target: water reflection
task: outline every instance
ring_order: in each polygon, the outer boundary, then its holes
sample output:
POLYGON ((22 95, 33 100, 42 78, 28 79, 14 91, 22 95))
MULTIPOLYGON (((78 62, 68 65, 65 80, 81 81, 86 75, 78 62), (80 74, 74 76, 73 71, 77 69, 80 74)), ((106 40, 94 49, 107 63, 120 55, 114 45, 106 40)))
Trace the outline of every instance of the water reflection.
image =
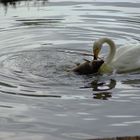
POLYGON ((93 97, 94 99, 98 99, 107 100, 107 99, 112 97, 112 93, 113 92, 107 91, 112 89, 115 88, 116 84, 116 80, 112 79, 108 80, 110 81, 98 82, 100 81, 96 80, 91 83, 91 88, 92 86, 93 91, 99 91, 95 93, 93 93, 93 97))
POLYGON ((95 91, 107 91, 112 89, 115 88, 116 82, 116 80, 114 79, 110 79, 106 81, 102 82, 99 81, 101 80, 96 80, 98 79, 94 80, 90 83, 87 85, 81 88, 92 88, 94 92, 95 91))
POLYGON ((0 4, 1 3, 5 6, 11 5, 15 6, 16 4, 16 2, 20 1, 18 0, 0 0, 0 4))
POLYGON ((42 6, 46 6, 47 5, 47 1, 49 0, 33 0, 35 1, 29 0, 0 0, 0 7, 2 5, 4 8, 5 16, 7 14, 8 8, 12 7, 13 8, 17 8, 21 6, 21 5, 28 8, 34 6, 34 7, 38 6, 36 7, 42 6))
POLYGON ((116 84, 116 80, 114 79, 110 79, 102 82, 98 79, 94 80, 90 83, 84 87, 82 88, 92 88, 93 92, 94 90, 93 97, 94 99, 98 99, 107 100, 107 99, 112 97, 112 92, 110 90, 114 88, 115 88, 116 84))
POLYGON ((105 91, 115 88, 116 82, 116 80, 112 79, 110 79, 110 80, 102 82, 101 82, 97 80, 93 81, 92 83, 91 81, 91 87, 93 90, 94 91, 105 91))
MULTIPOLYGON (((11 5, 15 7, 16 7, 17 4, 20 4, 20 2, 24 1, 22 0, 0 0, 0 4, 1 4, 7 7, 7 6, 11 5)), ((41 0, 42 1, 42 4, 44 4, 49 0, 41 0)), ((34 3, 35 4, 40 1, 40 0, 35 0, 34 3)), ((32 0, 24 0, 25 1, 23 2, 28 2, 32 0)))
POLYGON ((94 99, 98 99, 107 100, 107 99, 112 97, 112 92, 100 92, 98 93, 94 93, 93 96, 94 99))

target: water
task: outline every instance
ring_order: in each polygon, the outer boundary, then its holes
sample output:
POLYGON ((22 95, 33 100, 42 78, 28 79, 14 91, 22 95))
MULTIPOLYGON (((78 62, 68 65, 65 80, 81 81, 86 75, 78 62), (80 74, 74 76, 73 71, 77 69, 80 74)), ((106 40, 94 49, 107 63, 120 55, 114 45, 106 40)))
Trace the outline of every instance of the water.
MULTIPOLYGON (((92 44, 95 39, 106 36, 110 37, 114 40, 118 47, 128 44, 139 44, 140 36, 140 10, 139 12, 140 2, 137 0, 133 1, 127 0, 116 1, 106 0, 108 1, 98 0, 95 1, 91 0, 86 1, 80 0, 51 0, 47 2, 37 1, 23 1, 12 4, 14 5, 7 4, 7 6, 2 4, 0 6, 0 89, 0 139, 12 140, 21 139, 33 139, 37 140, 48 139, 54 140, 88 139, 93 139, 99 137, 132 136, 140 134, 140 97, 139 93, 140 89, 140 75, 138 71, 130 73, 110 75, 93 75, 87 76, 77 75, 69 70, 74 67, 77 62, 82 62, 85 56, 63 52, 68 49, 71 50, 90 53, 92 50, 92 44)), ((103 50, 104 54, 108 50, 103 50)))

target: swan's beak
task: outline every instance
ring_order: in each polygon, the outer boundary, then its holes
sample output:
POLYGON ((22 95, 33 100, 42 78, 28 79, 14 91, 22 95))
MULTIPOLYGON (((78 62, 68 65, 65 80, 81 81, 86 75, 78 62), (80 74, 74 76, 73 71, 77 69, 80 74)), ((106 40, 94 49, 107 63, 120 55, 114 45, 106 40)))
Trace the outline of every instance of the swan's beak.
POLYGON ((94 60, 96 60, 100 57, 98 57, 100 50, 100 48, 97 48, 93 50, 94 58, 94 60))

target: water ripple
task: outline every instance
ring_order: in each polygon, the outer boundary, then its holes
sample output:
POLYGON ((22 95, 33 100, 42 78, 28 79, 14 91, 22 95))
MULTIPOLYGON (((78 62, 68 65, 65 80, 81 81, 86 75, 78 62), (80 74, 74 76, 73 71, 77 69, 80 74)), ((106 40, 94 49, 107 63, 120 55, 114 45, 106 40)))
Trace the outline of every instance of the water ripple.
MULTIPOLYGON (((100 136, 133 135, 139 134, 139 118, 140 114, 139 108, 140 72, 135 72, 122 74, 108 75, 90 75, 86 76, 78 75, 70 71, 78 62, 83 62, 83 58, 92 59, 92 58, 79 55, 66 53, 65 50, 81 51, 92 52, 92 46, 95 39, 107 36, 113 39, 119 47, 129 44, 136 44, 140 43, 139 35, 140 33, 140 2, 137 0, 119 0, 115 2, 111 0, 85 0, 72 0, 68 1, 64 0, 51 0, 47 3, 42 3, 35 1, 22 1, 16 6, 6 5, 0 9, 0 16, 1 20, 0 25, 0 100, 1 98, 0 106, 1 110, 0 115, 1 134, 6 135, 10 140, 12 135, 17 138, 17 134, 20 140, 25 134, 29 135, 35 132, 44 138, 49 136, 53 139, 63 139, 80 138, 91 139, 100 136), (7 131, 12 133, 9 137, 7 131)), ((109 50, 103 50, 104 55, 109 50)))

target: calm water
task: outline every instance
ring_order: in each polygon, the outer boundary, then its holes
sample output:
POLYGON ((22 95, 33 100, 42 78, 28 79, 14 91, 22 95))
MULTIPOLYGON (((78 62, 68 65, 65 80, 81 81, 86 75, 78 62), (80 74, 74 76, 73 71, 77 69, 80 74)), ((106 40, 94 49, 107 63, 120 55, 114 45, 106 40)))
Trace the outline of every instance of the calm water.
MULTIPOLYGON (((70 54, 62 51, 69 50, 87 52, 91 52, 92 48, 92 44, 95 39, 106 36, 111 37, 116 43, 118 47, 128 44, 140 44, 140 0, 118 0, 114 1, 108 0, 80 0, 51 0, 48 2, 19 2, 15 5, 10 5, 7 7, 2 4, 0 6, 0 139, 9 140, 25 139, 42 140, 48 139, 53 140, 90 139, 100 137, 125 136, 140 135, 140 72, 135 72, 122 74, 108 75, 102 75, 80 76, 68 71, 70 69, 74 67, 76 63, 83 61, 84 56, 75 54, 70 54)), ((104 54, 108 50, 103 50, 104 54)))

